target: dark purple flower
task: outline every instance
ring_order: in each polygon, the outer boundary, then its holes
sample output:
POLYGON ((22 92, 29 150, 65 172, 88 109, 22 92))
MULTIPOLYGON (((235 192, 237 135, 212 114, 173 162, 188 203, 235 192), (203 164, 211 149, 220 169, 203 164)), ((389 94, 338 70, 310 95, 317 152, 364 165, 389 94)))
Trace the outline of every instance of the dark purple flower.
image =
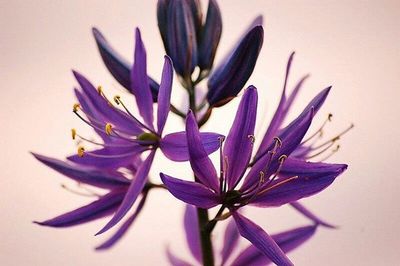
POLYGON ((168 189, 175 197, 189 204, 206 209, 221 205, 221 210, 228 208, 235 221, 241 236, 247 239, 272 261, 279 265, 292 265, 284 253, 268 234, 251 221, 237 212, 238 209, 248 204, 264 207, 271 207, 284 205, 315 194, 329 186, 348 166, 341 164, 314 163, 290 157, 291 153, 299 146, 310 125, 316 109, 321 105, 327 94, 326 89, 317 95, 299 116, 277 134, 271 141, 265 153, 261 153, 260 157, 253 164, 249 171, 247 171, 250 161, 253 147, 257 105, 257 91, 251 85, 245 92, 242 98, 234 121, 223 148, 221 138, 220 167, 218 174, 201 143, 197 124, 192 114, 189 113, 186 122, 186 128, 190 160, 191 165, 198 182, 184 181, 161 173, 161 178, 168 189))
MULTIPOLYGON (((262 252, 254 246, 250 245, 243 249, 240 249, 239 238, 239 232, 233 219, 232 218, 226 226, 223 237, 222 247, 214 250, 214 256, 217 260, 219 265, 226 265, 230 261, 229 265, 236 266, 249 266, 247 265, 258 266, 268 265, 273 262, 262 254, 262 252), (237 252, 238 254, 234 256, 237 252)), ((185 210, 184 219, 184 224, 186 240, 187 244, 196 263, 190 263, 180 258, 171 252, 169 248, 167 250, 167 256, 171 265, 175 266, 196 265, 202 265, 202 260, 200 250, 200 241, 199 236, 200 234, 198 226, 193 226, 198 224, 196 208, 191 205, 187 205, 185 210)), ((272 238, 285 253, 287 253, 295 249, 304 243, 313 236, 319 224, 300 227, 276 234, 271 235, 272 238)))
MULTIPOLYGON (((117 171, 104 170, 89 166, 78 165, 74 163, 61 161, 56 159, 33 153, 36 159, 58 172, 75 181, 82 187, 89 186, 96 188, 106 189, 107 193, 100 195, 88 189, 88 196, 97 197, 97 199, 87 205, 45 221, 39 222, 34 222, 40 225, 58 228, 70 227, 113 215, 117 211, 123 200, 127 192, 132 181, 124 176, 125 175, 117 171)), ((141 199, 133 214, 124 221, 124 222, 111 237, 97 248, 98 250, 110 248, 122 237, 141 211, 147 196, 147 191, 145 188, 141 194, 141 199)), ((141 162, 140 160, 136 160, 128 169, 129 174, 134 176, 141 162)))

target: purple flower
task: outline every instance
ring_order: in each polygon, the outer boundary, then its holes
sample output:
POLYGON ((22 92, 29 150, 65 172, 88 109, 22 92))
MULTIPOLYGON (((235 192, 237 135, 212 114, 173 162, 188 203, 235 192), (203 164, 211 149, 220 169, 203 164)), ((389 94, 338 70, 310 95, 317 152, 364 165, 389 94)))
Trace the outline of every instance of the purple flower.
MULTIPOLYGON (((226 225, 223 237, 223 243, 219 250, 214 250, 214 256, 217 260, 219 265, 227 265, 227 261, 231 266, 244 266, 251 265, 257 266, 268 265, 272 263, 271 259, 266 258, 263 253, 253 245, 248 245, 247 247, 239 249, 239 232, 233 219, 226 225)), ((199 235, 200 235, 198 227, 193 225, 198 224, 196 209, 191 205, 187 205, 185 210, 184 219, 184 223, 186 242, 193 257, 197 263, 190 263, 180 258, 171 252, 169 248, 167 250, 167 256, 172 266, 180 266, 202 264, 199 235)), ((283 232, 277 234, 271 235, 272 238, 285 253, 287 253, 295 249, 304 243, 313 236, 319 224, 314 224, 293 229, 283 232)))
POLYGON ((186 128, 190 160, 191 165, 198 182, 184 181, 161 173, 161 178, 168 189, 175 197, 189 204, 206 209, 221 205, 219 216, 226 207, 234 219, 241 236, 247 239, 273 262, 279 265, 292 265, 290 261, 271 237, 262 229, 251 221, 240 214, 237 210, 245 205, 249 204, 261 207, 272 207, 284 205, 315 194, 329 186, 348 166, 341 164, 330 164, 318 162, 307 162, 290 156, 292 152, 298 148, 306 133, 316 112, 325 99, 329 88, 323 91, 315 97, 299 116, 286 127, 279 131, 275 137, 271 140, 265 152, 261 153, 248 172, 253 147, 257 105, 257 92, 255 87, 250 86, 245 92, 242 98, 234 121, 223 147, 221 138, 220 163, 218 174, 201 143, 197 124, 192 114, 188 114, 186 121, 186 128))
MULTIPOLYGON (((69 162, 64 162, 56 159, 33 153, 36 159, 43 163, 47 166, 75 181, 82 187, 86 189, 89 194, 87 196, 97 197, 96 200, 86 205, 51 219, 41 222, 34 222, 40 225, 58 228, 70 227, 113 215, 118 209, 122 202, 129 188, 131 181, 118 171, 107 171, 89 166, 84 166, 69 162), (104 194, 98 194, 85 187, 90 186, 96 188, 106 189, 108 191, 104 194)), ((109 248, 115 244, 127 231, 143 208, 147 195, 148 187, 152 185, 147 183, 147 187, 141 192, 140 201, 133 214, 124 221, 124 222, 110 238, 98 247, 96 249, 100 250, 109 248)), ((138 167, 141 162, 138 158, 131 166, 128 171, 130 175, 135 175, 138 167)))

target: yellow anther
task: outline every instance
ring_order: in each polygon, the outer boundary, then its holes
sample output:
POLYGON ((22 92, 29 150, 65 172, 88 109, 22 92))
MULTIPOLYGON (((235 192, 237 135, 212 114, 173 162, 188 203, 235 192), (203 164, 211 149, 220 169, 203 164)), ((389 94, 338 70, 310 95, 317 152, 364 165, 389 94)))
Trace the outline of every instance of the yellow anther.
POLYGON ((73 106, 73 112, 77 112, 80 108, 81 107, 79 103, 75 103, 73 106))
POLYGON ((111 135, 112 133, 112 129, 113 131, 112 126, 110 123, 107 123, 105 126, 105 131, 107 135, 111 135))
POLYGON ((281 147, 282 145, 282 140, 278 137, 274 137, 273 139, 275 140, 278 147, 281 147))
POLYGON ((98 92, 101 96, 103 93, 102 86, 98 86, 97 89, 98 92))
POLYGON ((73 140, 75 140, 77 132, 76 133, 76 129, 72 128, 74 129, 71 129, 71 135, 73 140))
POLYGON ((122 98, 118 95, 114 96, 114 101, 118 106, 120 103, 120 98, 122 98))
POLYGON ((79 157, 83 157, 85 153, 85 148, 83 146, 79 146, 77 152, 79 157))

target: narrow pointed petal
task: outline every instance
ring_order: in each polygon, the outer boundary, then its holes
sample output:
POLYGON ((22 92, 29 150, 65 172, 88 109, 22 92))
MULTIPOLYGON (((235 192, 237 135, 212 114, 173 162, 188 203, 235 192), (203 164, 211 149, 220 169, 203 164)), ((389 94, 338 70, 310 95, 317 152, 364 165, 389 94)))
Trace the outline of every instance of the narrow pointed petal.
POLYGON ((233 189, 240 180, 246 170, 251 157, 254 139, 254 133, 257 110, 257 91, 255 87, 251 86, 245 91, 240 103, 233 123, 224 145, 223 155, 227 157, 228 166, 226 175, 227 179, 228 189, 233 189))
MULTIPOLYGON (((260 175, 260 171, 264 172, 266 177, 276 172, 279 164, 279 160, 280 156, 284 155, 288 156, 298 147, 311 124, 313 116, 313 109, 311 108, 308 113, 304 112, 298 117, 290 124, 280 132, 279 136, 278 136, 282 143, 281 147, 277 149, 277 151, 274 155, 270 163, 267 162, 270 160, 270 156, 267 152, 259 158, 248 174, 241 188, 242 192, 248 189, 259 181, 260 175)), ((267 151, 272 151, 275 143, 271 143, 267 151)))
POLYGON ((270 184, 271 187, 280 182, 290 177, 297 176, 297 178, 268 190, 266 193, 257 196, 252 203, 253 204, 260 207, 279 206, 288 203, 290 203, 315 194, 325 189, 342 173, 347 169, 347 165, 343 164, 336 164, 318 163, 306 162, 302 160, 292 159, 287 159, 282 170, 280 175, 283 178, 279 178, 270 184))
POLYGON ((34 153, 32 154, 35 158, 44 164, 58 172, 78 182, 102 188, 108 189, 122 187, 129 185, 130 181, 118 173, 111 174, 91 167, 86 167, 59 160, 34 153))
POLYGON ((92 166, 101 169, 115 169, 129 165, 135 161, 138 156, 148 148, 148 147, 138 144, 131 144, 130 146, 124 147, 117 146, 113 147, 107 147, 96 150, 90 151, 89 150, 90 154, 86 154, 82 157, 75 155, 73 155, 66 158, 71 161, 80 165, 92 166))
MULTIPOLYGON (((131 89, 130 73, 131 69, 130 64, 119 54, 114 50, 102 34, 97 28, 93 28, 92 31, 101 56, 106 67, 115 79, 124 87, 130 92, 132 92, 131 89)), ((157 100, 158 91, 159 87, 158 83, 149 77, 149 82, 151 89, 153 97, 153 101, 156 102, 157 100)))
POLYGON ((160 173, 160 177, 167 188, 175 197, 187 203, 203 209, 208 209, 220 204, 219 196, 203 184, 195 182, 182 180, 160 173))
POLYGON ((262 26, 256 26, 249 32, 248 32, 239 45, 231 55, 228 60, 221 65, 217 67, 210 77, 208 84, 209 92, 208 90, 207 99, 210 105, 216 107, 224 105, 239 93, 249 78, 253 71, 257 61, 258 56, 262 46, 264 33, 262 26))
POLYGON ((102 114, 99 118, 100 121, 108 122, 112 123, 115 127, 135 135, 139 134, 143 131, 140 126, 136 122, 123 112, 114 107, 110 106, 110 104, 103 96, 99 94, 97 89, 81 74, 75 71, 72 71, 75 77, 82 89, 84 94, 96 110, 97 114, 102 114))
MULTIPOLYGON (((173 161, 177 161, 180 162, 189 160, 188 141, 187 142, 186 132, 182 131, 183 132, 178 132, 169 134, 163 137, 160 142, 160 148, 166 157, 173 161)), ((216 151, 220 146, 220 142, 219 138, 223 136, 217 133, 207 132, 201 132, 200 135, 201 142, 206 154, 210 154, 216 151)))
POLYGON ((260 227, 253 222, 236 212, 233 212, 233 217, 235 220, 240 235, 248 240, 257 248, 267 257, 276 264, 281 266, 288 265, 294 265, 285 254, 274 240, 260 227))
POLYGON ((152 96, 147 75, 147 66, 146 51, 144 45, 142 41, 141 36, 139 29, 136 29, 135 45, 134 60, 133 66, 131 72, 131 86, 132 92, 135 96, 139 112, 147 126, 153 129, 153 103, 152 96))
POLYGON ((217 192, 220 190, 219 186, 219 182, 216 170, 211 160, 208 156, 206 150, 205 150, 201 140, 197 123, 196 119, 191 111, 189 112, 186 119, 186 131, 190 161, 191 166, 193 171, 195 175, 201 183, 217 192))
POLYGON ((222 260, 220 265, 224 265, 226 262, 230 257, 232 253, 232 252, 237 245, 239 240, 239 234, 235 221, 231 219, 225 230, 223 246, 221 253, 222 260))
MULTIPOLYGON (((311 226, 307 226, 301 227, 277 234, 271 236, 273 239, 284 252, 287 253, 295 249, 304 243, 313 236, 316 230, 317 226, 312 224, 311 226)), ((257 248, 251 245, 241 252, 233 262, 231 266, 244 266, 248 265, 257 266, 263 266, 268 265, 272 263, 272 261, 264 256, 257 248)))
POLYGON ((193 256, 198 262, 202 263, 202 255, 201 250, 200 235, 198 223, 198 220, 197 211, 195 207, 191 205, 186 205, 184 216, 184 224, 186 239, 189 248, 193 256))
POLYGON ((123 191, 117 192, 111 192, 102 197, 95 201, 85 206, 81 207, 77 209, 43 222, 34 222, 40 225, 54 227, 67 227, 77 225, 95 220, 112 214, 118 207, 122 200, 124 195, 123 191))
POLYGON ((95 235, 101 234, 107 231, 119 222, 126 214, 135 202, 138 197, 141 193, 147 181, 149 172, 155 155, 155 151, 152 151, 140 167, 136 175, 131 183, 125 196, 121 204, 111 220, 95 235))
POLYGON ((171 58, 176 72, 185 79, 189 78, 194 69, 197 64, 197 49, 196 30, 194 24, 193 14, 188 1, 180 0, 171 0, 168 6, 167 29, 166 39, 168 48, 166 50, 171 58))
POLYGON ((169 261, 172 266, 191 266, 193 265, 181 259, 171 252, 169 248, 167 248, 166 253, 169 261))
POLYGON ((199 67, 203 70, 208 70, 212 68, 215 56, 222 32, 222 19, 220 10, 216 0, 210 0, 209 2, 206 20, 200 37, 199 44, 199 50, 198 63, 199 67))
POLYGON ((172 61, 168 56, 164 56, 164 65, 163 69, 158 98, 157 120, 157 124, 158 132, 161 136, 170 110, 170 103, 172 87, 173 75, 172 61))
POLYGON ((135 211, 122 225, 112 236, 112 237, 97 247, 96 246, 96 250, 106 250, 114 246, 125 234, 139 215, 144 205, 146 197, 142 197, 135 211))
POLYGON ((328 223, 324 221, 318 217, 308 209, 302 204, 297 201, 290 203, 291 206, 302 214, 306 217, 310 219, 312 221, 317 224, 328 228, 333 228, 331 229, 337 228, 337 227, 328 223))

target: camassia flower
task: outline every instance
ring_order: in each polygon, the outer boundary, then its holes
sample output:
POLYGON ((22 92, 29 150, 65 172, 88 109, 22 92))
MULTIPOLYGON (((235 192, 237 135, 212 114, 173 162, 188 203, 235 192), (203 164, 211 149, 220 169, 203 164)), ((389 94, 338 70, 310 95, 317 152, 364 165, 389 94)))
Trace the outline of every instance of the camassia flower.
MULTIPOLYGON (((252 244, 244 248, 239 248, 239 234, 235 222, 231 219, 224 229, 222 246, 218 250, 214 250, 214 258, 219 261, 218 265, 246 266, 250 265, 255 266, 262 266, 271 264, 272 262, 267 258, 256 248, 252 244)), ((188 262, 171 252, 168 247, 166 254, 172 266, 181 266, 202 265, 201 249, 199 235, 199 227, 194 225, 198 224, 198 219, 195 207, 187 204, 184 215, 184 226, 187 245, 196 263, 188 262)), ((319 224, 313 224, 296 228, 279 233, 271 235, 272 238, 285 253, 287 253, 295 249, 304 243, 313 236, 319 224)))
MULTIPOLYGON (((84 189, 83 192, 73 191, 76 194, 99 198, 84 206, 51 219, 41 222, 34 222, 40 225, 58 228, 62 228, 74 226, 86 223, 105 217, 112 215, 116 212, 129 188, 132 181, 119 171, 102 170, 94 167, 78 165, 71 162, 66 162, 52 158, 37 154, 33 154, 40 162, 71 179, 79 183, 79 187, 84 189), (106 194, 101 195, 86 186, 90 186, 97 189, 98 188, 107 190, 106 194)), ((143 207, 148 194, 148 189, 154 185, 147 182, 145 187, 141 193, 140 200, 135 210, 131 216, 127 218, 121 226, 109 239, 95 249, 101 250, 109 248, 115 244, 126 232, 135 220, 141 211, 143 207)), ((141 163, 140 157, 132 162, 129 169, 127 170, 130 175, 135 176, 138 168, 141 163)), ((64 186, 67 189, 71 189, 64 186)))
POLYGON ((300 145, 314 117, 316 110, 324 101, 330 88, 325 89, 314 98, 299 116, 273 138, 267 149, 248 170, 253 148, 257 106, 257 91, 255 87, 250 86, 245 92, 239 105, 233 124, 225 141, 221 138, 219 175, 202 145, 196 121, 192 113, 188 114, 186 121, 186 129, 191 167, 196 177, 196 182, 182 180, 160 173, 161 177, 168 190, 177 198, 189 204, 206 209, 221 205, 216 217, 209 225, 211 227, 219 220, 227 216, 232 215, 241 236, 247 239, 267 257, 273 262, 279 265, 293 265, 282 250, 272 238, 261 228, 253 222, 239 213, 238 209, 249 204, 261 207, 274 207, 284 205, 315 194, 326 188, 346 169, 348 165, 306 162, 290 156, 293 151, 300 145), (225 208, 230 212, 223 214, 225 208))

